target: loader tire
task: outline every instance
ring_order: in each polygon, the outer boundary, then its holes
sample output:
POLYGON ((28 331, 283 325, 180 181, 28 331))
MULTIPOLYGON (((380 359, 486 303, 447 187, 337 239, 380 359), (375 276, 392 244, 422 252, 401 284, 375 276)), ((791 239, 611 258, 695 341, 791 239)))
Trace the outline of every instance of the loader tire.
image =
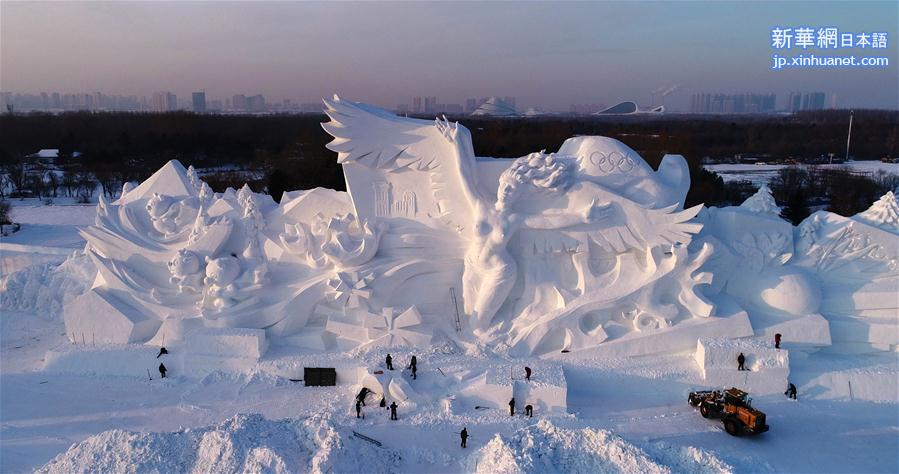
POLYGON ((702 403, 700 406, 700 413, 702 417, 706 418, 710 418, 711 416, 711 410, 710 406, 706 403, 702 403))
POLYGON ((726 419, 724 422, 725 431, 729 434, 733 436, 739 436, 741 433, 741 429, 740 424, 737 420, 733 419, 726 419))

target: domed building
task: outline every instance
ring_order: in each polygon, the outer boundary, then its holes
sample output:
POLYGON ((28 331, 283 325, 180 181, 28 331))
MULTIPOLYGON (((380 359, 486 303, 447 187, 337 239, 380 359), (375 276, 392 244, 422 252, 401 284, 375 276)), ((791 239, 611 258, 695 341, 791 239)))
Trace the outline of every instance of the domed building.
POLYGON ((646 114, 660 114, 664 112, 664 106, 659 106, 646 110, 639 109, 636 103, 632 101, 624 101, 595 113, 594 115, 623 115, 646 114))
POLYGON ((515 108, 496 97, 491 97, 470 114, 473 116, 487 116, 510 117, 518 116, 519 115, 515 108))

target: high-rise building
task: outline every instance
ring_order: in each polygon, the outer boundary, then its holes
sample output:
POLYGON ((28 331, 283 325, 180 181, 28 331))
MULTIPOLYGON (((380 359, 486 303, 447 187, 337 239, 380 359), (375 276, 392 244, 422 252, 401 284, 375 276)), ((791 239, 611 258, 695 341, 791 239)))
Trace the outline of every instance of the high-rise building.
POLYGON ((776 94, 757 94, 753 93, 739 94, 710 94, 702 93, 700 94, 693 94, 691 98, 691 113, 726 113, 730 114, 739 113, 767 113, 774 112, 776 108, 776 94))
POLYGON ((204 91, 192 93, 192 110, 196 113, 206 113, 206 99, 204 91))
POLYGON ((803 98, 803 110, 823 110, 826 102, 826 97, 825 93, 821 92, 813 92, 811 93, 807 93, 803 98))
POLYGON ((246 110, 253 112, 262 112, 266 110, 266 104, 264 96, 260 94, 250 97, 246 98, 246 110))
POLYGON ((238 111, 244 111, 248 110, 247 101, 247 97, 242 94, 237 94, 232 97, 231 105, 231 109, 238 111))
MULTIPOLYGON (((175 94, 168 92, 157 92, 153 94, 152 103, 152 110, 158 112, 166 112, 173 111, 178 109, 177 98, 175 94)), ((91 99, 91 96, 86 96, 86 99, 91 99)))
POLYGON ((424 97, 424 114, 432 114, 436 113, 436 107, 437 103, 436 100, 436 96, 424 97))
POLYGON ((413 103, 411 112, 414 113, 418 114, 422 113, 422 100, 421 96, 417 96, 413 98, 413 103))

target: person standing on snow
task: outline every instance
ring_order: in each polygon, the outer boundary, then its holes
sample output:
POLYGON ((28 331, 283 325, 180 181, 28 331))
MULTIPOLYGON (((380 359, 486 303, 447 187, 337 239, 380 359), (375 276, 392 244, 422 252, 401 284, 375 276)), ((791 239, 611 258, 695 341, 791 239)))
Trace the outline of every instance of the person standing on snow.
POLYGON ((463 427, 462 431, 460 432, 461 442, 461 446, 462 448, 466 448, 466 443, 468 436, 467 428, 463 427))
POLYGON ((412 355, 409 366, 406 368, 412 369, 414 372, 417 367, 417 359, 415 355, 412 355))
POLYGON ((160 364, 158 368, 158 369, 161 375, 161 378, 165 378, 166 376, 167 369, 162 362, 160 364))
POLYGON ((533 417, 533 407, 531 404, 527 404, 525 408, 526 412, 526 416, 531 417, 533 417))
POLYGON ((510 400, 509 404, 510 410, 510 416, 514 416, 515 412, 515 401, 514 397, 510 400))
POLYGON ((386 357, 386 365, 388 370, 394 370, 392 360, 393 362, 391 355, 388 353, 386 357))
POLYGON ((390 420, 398 420, 397 415, 396 408, 397 410, 397 405, 394 400, 390 405, 390 412, 391 410, 390 420))
POLYGON ((783 336, 779 333, 776 333, 774 336, 775 347, 776 349, 780 349, 781 337, 783 336))
POLYGON ((742 352, 738 355, 737 359, 738 365, 738 369, 739 371, 743 371, 747 370, 744 366, 745 361, 745 357, 743 353, 742 352))
POLYGON ((785 393, 786 396, 795 400, 797 399, 797 391, 796 387, 793 383, 789 383, 788 389, 785 393))
POLYGON ((356 411, 356 416, 357 418, 361 418, 362 403, 361 401, 357 399, 355 407, 356 411))
POLYGON ((417 369, 416 365, 412 365, 411 368, 411 372, 413 380, 416 380, 417 378, 417 369))
POLYGON ((529 381, 530 381, 530 377, 532 372, 531 368, 526 366, 525 368, 526 380, 529 381))

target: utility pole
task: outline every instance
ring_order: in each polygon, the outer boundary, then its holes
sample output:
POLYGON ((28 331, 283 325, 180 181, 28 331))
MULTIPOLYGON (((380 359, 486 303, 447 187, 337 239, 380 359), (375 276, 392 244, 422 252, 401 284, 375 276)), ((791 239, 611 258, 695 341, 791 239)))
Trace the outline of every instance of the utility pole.
POLYGON ((847 138, 845 161, 848 161, 849 157, 849 152, 851 136, 852 123, 853 119, 854 112, 850 109, 850 118, 848 131, 847 138))

